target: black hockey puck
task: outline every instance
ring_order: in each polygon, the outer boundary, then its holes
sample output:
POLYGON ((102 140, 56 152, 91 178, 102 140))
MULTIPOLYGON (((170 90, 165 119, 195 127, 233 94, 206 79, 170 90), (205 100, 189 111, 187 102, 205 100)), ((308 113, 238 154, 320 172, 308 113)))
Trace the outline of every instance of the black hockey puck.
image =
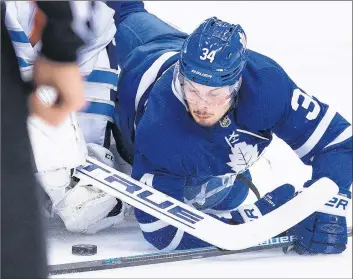
POLYGON ((77 245, 73 245, 72 248, 72 254, 77 255, 85 256, 94 255, 97 253, 97 247, 96 245, 86 244, 79 244, 77 245))

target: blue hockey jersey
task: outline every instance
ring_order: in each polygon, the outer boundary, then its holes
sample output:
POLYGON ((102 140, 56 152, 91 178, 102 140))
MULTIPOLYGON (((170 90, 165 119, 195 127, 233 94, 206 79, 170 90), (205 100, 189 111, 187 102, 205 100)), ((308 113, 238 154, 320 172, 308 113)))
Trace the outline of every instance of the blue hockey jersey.
MULTIPOLYGON (((180 93, 180 89, 173 81, 173 73, 175 65, 179 58, 179 52, 187 35, 147 12, 141 3, 129 2, 122 4, 121 19, 116 35, 118 59, 121 72, 118 88, 118 98, 115 117, 126 153, 133 159, 133 167, 132 176, 161 191, 200 210, 228 211, 237 207, 245 200, 249 189, 236 178, 240 173, 250 178, 249 167, 255 163, 271 142, 273 133, 284 140, 304 163, 313 167, 312 179, 307 182, 308 186, 321 177, 328 177, 334 181, 343 189, 349 189, 352 182, 352 133, 351 126, 339 113, 298 87, 275 61, 261 54, 250 50, 247 64, 242 75, 243 81, 237 97, 236 105, 213 127, 200 127, 193 119, 180 93)), ((172 250, 207 246, 210 245, 137 209, 135 213, 145 239, 159 249, 172 250)))

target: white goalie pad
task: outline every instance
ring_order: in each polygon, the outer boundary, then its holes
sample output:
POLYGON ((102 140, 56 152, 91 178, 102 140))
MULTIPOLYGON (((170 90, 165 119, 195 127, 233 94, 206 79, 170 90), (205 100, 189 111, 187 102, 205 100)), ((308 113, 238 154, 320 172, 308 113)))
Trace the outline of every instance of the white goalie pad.
POLYGON ((89 184, 85 185, 84 181, 80 181, 73 189, 68 191, 60 202, 53 207, 55 213, 58 214, 64 223, 68 231, 72 232, 89 234, 93 234, 97 232, 113 226, 120 223, 124 220, 123 207, 120 213, 115 216, 107 217, 109 213, 117 204, 117 199, 114 197, 89 184))
MULTIPOLYGON (((51 126, 47 124, 40 118, 33 116, 28 117, 27 124, 35 161, 38 172, 42 172, 65 168, 69 169, 74 168, 83 163, 87 154, 86 144, 81 131, 78 125, 75 114, 71 114, 64 122, 57 126, 51 126)), ((57 94, 53 88, 46 86, 38 88, 37 93, 45 104, 52 104, 57 98, 57 94)))
MULTIPOLYGON (((92 234, 121 223, 124 219, 124 215, 127 205, 121 202, 120 213, 115 209, 115 214, 108 216, 118 203, 117 199, 113 196, 91 185, 90 181, 86 181, 85 179, 80 179, 78 183, 74 185, 72 189, 68 189, 58 203, 53 204, 53 209, 56 214, 60 216, 68 231, 88 234, 92 234)), ((114 155, 107 149, 99 145, 91 143, 87 145, 88 152, 91 156, 112 167, 115 165, 114 155)))

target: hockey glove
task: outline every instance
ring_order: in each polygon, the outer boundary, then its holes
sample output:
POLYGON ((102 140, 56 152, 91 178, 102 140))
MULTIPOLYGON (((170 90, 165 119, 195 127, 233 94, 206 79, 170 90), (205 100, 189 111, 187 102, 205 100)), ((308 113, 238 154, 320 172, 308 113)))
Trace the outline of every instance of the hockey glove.
POLYGON ((321 210, 316 212, 289 230, 289 234, 294 234, 297 239, 297 243, 285 252, 292 250, 301 255, 330 254, 337 254, 341 253, 346 249, 347 239, 347 229, 346 216, 351 198, 351 193, 349 190, 341 189, 339 193, 324 205, 324 206, 321 210))
POLYGON ((231 212, 232 219, 230 223, 236 224, 240 224, 252 221, 276 209, 290 200, 294 197, 295 193, 295 188, 289 184, 285 184, 264 195, 264 197, 259 200, 254 204, 241 206, 237 208, 237 210, 231 212))

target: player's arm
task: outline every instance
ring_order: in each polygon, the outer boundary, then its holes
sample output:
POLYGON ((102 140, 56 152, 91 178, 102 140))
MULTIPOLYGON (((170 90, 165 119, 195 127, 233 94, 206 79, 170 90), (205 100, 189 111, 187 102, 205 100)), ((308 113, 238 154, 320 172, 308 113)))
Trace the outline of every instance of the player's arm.
POLYGON ((164 53, 170 51, 180 51, 180 47, 187 35, 166 23, 146 10, 142 1, 123 1, 119 2, 111 1, 106 4, 114 10, 116 14, 119 13, 119 17, 115 21, 117 28, 115 39, 117 47, 116 59, 121 69, 129 71, 136 68, 140 71, 146 71, 146 69, 140 66, 145 64, 149 66, 164 53))
MULTIPOLYGON (((180 250, 185 249, 206 247, 211 245, 195 237, 148 214, 136 208, 135 211, 135 215, 145 239, 155 247, 160 250, 180 250)), ((164 193, 180 201, 183 201, 183 194, 186 178, 183 174, 177 173, 173 173, 166 169, 157 166, 156 162, 152 162, 143 154, 142 154, 137 150, 135 154, 132 173, 132 177, 143 182, 164 193)))
MULTIPOLYGON (((181 250, 206 247, 212 245, 187 233, 136 208, 135 209, 135 215, 143 234, 144 238, 155 247, 161 250, 181 250)), ((156 169, 152 163, 143 155, 137 152, 135 158, 133 168, 132 177, 141 181, 148 185, 153 185, 154 188, 180 201, 183 201, 184 193, 184 187, 186 180, 186 175, 173 173, 164 168, 160 168, 156 169)), ((276 209, 294 197, 295 191, 293 185, 285 184, 264 195, 264 197, 253 204, 242 205, 235 210, 231 212, 231 218, 219 217, 209 213, 213 217, 221 221, 230 225, 237 225, 252 221, 253 219, 267 214, 276 209)), ((170 156, 166 156, 166 159, 173 160, 170 156)))
POLYGON ((276 111, 273 119, 279 119, 274 124, 271 130, 291 147, 304 164, 312 166, 312 178, 305 183, 304 187, 308 187, 316 181, 323 177, 328 177, 338 185, 340 190, 338 195, 334 197, 320 210, 302 222, 293 229, 299 240, 296 251, 300 253, 339 253, 345 250, 347 241, 346 226, 346 214, 351 197, 350 189, 352 182, 352 128, 350 123, 338 112, 333 108, 321 102, 316 98, 309 95, 301 89, 284 73, 277 73, 279 87, 274 89, 277 99, 274 107, 276 111))

